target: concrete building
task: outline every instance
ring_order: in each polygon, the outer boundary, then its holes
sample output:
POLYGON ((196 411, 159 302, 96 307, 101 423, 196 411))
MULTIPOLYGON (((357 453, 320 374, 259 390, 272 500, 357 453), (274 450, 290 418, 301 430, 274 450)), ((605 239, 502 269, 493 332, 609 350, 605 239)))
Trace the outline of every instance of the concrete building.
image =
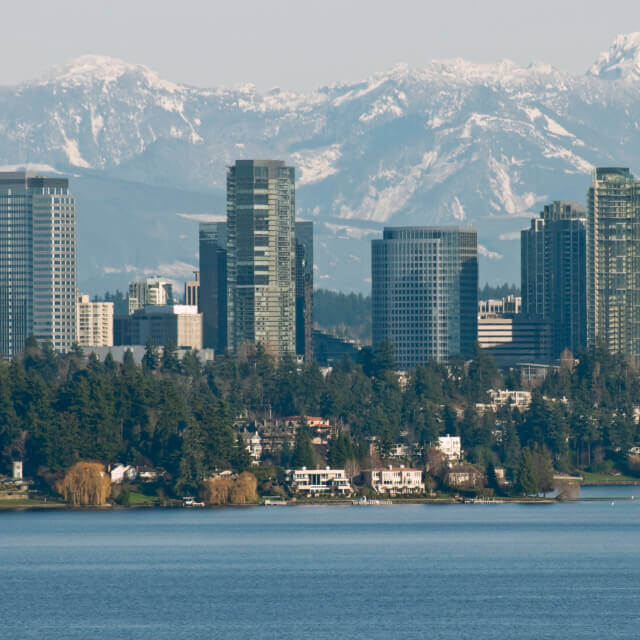
POLYGON ((383 230, 383 239, 372 240, 372 314, 374 347, 387 340, 394 348, 397 365, 401 370, 408 370, 431 359, 443 362, 456 355, 470 356, 477 336, 478 279, 477 234, 471 229, 452 227, 390 227, 383 230))
POLYGON ((185 288, 184 301, 185 305, 190 306, 199 306, 198 301, 199 297, 200 279, 200 271, 194 271, 194 280, 188 281, 185 282, 185 288))
POLYGON ((296 242, 295 237, 295 190, 294 169, 284 165, 283 161, 263 160, 239 160, 227 171, 227 235, 228 321, 228 345, 235 353, 243 343, 261 343, 267 352, 278 358, 286 354, 296 355, 295 281, 296 242))
POLYGON ((424 483, 422 477, 422 471, 418 469, 405 468, 404 466, 394 467, 390 465, 386 468, 374 469, 365 472, 365 479, 368 485, 375 491, 379 493, 387 493, 391 495, 419 493, 424 492, 424 483))
POLYGON ((129 314, 133 314, 136 310, 141 309, 148 305, 169 305, 173 304, 173 290, 172 283, 157 276, 151 276, 130 283, 128 295, 128 306, 129 314))
POLYGON ((555 201, 545 206, 539 218, 531 220, 531 228, 521 231, 521 258, 522 312, 527 316, 540 318, 549 322, 551 334, 551 359, 557 359, 567 347, 575 354, 586 345, 586 218, 584 208, 576 202, 555 201))
POLYGON ((76 201, 69 189, 68 179, 43 177, 29 171, 0 172, 0 356, 8 358, 23 350, 27 337, 34 336, 40 343, 49 343, 57 352, 68 352, 76 341, 77 242, 76 223, 76 201))
POLYGON ((295 223, 296 245, 296 349, 297 355, 303 356, 307 362, 313 359, 313 342, 312 338, 313 320, 313 272, 314 262, 313 239, 313 221, 300 221, 295 223))
POLYGON ((462 454, 461 445, 461 440, 459 436, 451 436, 448 434, 445 436, 438 437, 438 442, 437 449, 451 461, 459 460, 462 454))
POLYGON ((199 293, 198 308, 203 316, 203 343, 205 347, 211 348, 220 353, 224 353, 227 347, 228 334, 227 311, 228 292, 227 279, 227 225, 223 222, 200 223, 199 232, 200 289, 199 293))
POLYGON ((89 296, 84 294, 78 294, 77 299, 77 342, 80 347, 88 347, 113 346, 114 302, 92 302, 89 296))
MULTIPOLYGON (((146 345, 132 345, 119 345, 108 347, 93 347, 87 348, 83 351, 87 356, 92 353, 96 355, 103 363, 109 353, 114 361, 119 363, 123 363, 127 351, 130 351, 133 359, 136 365, 140 365, 144 357, 146 350, 146 345)), ((203 348, 197 351, 196 355, 202 366, 214 360, 214 353, 212 349, 203 348)), ((177 350, 176 355, 178 360, 182 360, 186 353, 191 350, 187 348, 182 348, 177 350)), ((161 358, 164 347, 161 344, 158 348, 158 353, 161 358)))
POLYGON ((587 344, 592 349, 600 342, 606 346, 611 353, 619 353, 640 358, 640 185, 627 168, 595 168, 592 177, 592 184, 587 193, 586 275, 587 295, 587 344))
POLYGON ((313 495, 329 493, 344 495, 352 493, 352 487, 345 473, 344 469, 332 469, 328 467, 325 469, 308 469, 304 467, 301 469, 291 471, 291 486, 294 492, 304 494, 313 495))
POLYGON ((138 309, 132 315, 116 318, 114 324, 114 341, 116 345, 145 345, 149 341, 156 345, 163 346, 172 341, 178 348, 202 349, 202 315, 195 306, 177 305, 147 305, 142 309, 138 309))

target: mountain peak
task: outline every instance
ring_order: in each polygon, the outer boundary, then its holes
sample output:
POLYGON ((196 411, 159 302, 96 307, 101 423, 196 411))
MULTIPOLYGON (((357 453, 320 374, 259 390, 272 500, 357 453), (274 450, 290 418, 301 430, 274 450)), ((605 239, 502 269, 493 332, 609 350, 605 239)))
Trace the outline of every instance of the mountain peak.
POLYGON ((608 51, 601 54, 588 72, 589 75, 611 80, 624 79, 640 80, 640 31, 627 34, 620 34, 615 38, 608 51))
POLYGON ((120 59, 108 56, 91 54, 86 54, 73 59, 63 64, 52 67, 39 84, 48 84, 55 83, 69 86, 92 85, 98 84, 105 85, 117 82, 124 76, 136 76, 151 88, 160 89, 173 93, 181 89, 180 85, 163 79, 154 71, 144 65, 130 63, 120 59))

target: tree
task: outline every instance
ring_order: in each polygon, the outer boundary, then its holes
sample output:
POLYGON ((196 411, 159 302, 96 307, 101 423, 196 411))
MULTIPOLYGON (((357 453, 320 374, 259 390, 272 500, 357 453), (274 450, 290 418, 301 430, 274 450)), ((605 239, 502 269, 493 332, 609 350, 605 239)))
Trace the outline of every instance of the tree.
POLYGON ((175 341, 171 340, 168 340, 163 349, 162 356, 162 367, 164 371, 179 372, 180 370, 180 362, 177 355, 177 347, 175 341))
POLYGON ((145 351, 144 355, 142 359, 142 366, 145 371, 153 371, 157 369, 159 360, 158 355, 158 349, 149 338, 146 344, 145 351))
POLYGON ((304 427, 297 430, 292 460, 292 466, 295 468, 307 467, 308 468, 314 468, 316 464, 316 454, 311 439, 311 435, 309 429, 304 427))
POLYGON ((523 448, 521 456, 521 462, 518 476, 519 488, 522 494, 527 495, 534 495, 539 492, 535 474, 532 454, 528 448, 523 448))

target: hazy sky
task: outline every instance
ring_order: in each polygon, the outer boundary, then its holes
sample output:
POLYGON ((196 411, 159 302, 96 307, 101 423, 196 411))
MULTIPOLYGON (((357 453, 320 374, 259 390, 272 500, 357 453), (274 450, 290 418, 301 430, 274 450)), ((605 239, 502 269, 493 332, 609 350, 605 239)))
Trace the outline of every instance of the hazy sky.
POLYGON ((253 81, 261 90, 276 86, 288 89, 307 89, 340 80, 355 80, 403 61, 418 67, 435 58, 462 57, 484 63, 506 58, 525 64, 538 60, 574 72, 583 72, 617 34, 640 30, 640 0, 618 0, 609 4, 600 0, 421 0, 223 0, 194 1, 138 0, 31 0, 27 2, 7 2, 2 11, 3 33, 0 42, 1 69, 0 84, 10 84, 40 76, 48 67, 86 53, 98 53, 148 65, 168 79, 203 86, 230 85, 253 81))

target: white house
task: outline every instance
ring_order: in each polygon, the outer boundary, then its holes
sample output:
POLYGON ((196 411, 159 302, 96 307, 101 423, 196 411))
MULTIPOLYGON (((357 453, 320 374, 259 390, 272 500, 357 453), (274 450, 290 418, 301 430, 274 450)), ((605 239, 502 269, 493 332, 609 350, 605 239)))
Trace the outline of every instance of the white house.
POLYGON ((301 469, 291 471, 291 484, 294 491, 300 493, 305 493, 310 495, 324 493, 338 493, 342 495, 350 494, 352 490, 351 486, 344 469, 332 469, 328 467, 324 469, 308 469, 304 467, 301 469))
POLYGON ((117 464, 111 468, 110 472, 111 484, 119 484, 126 481, 134 481, 137 477, 138 473, 135 467, 129 465, 117 464))
POLYGON ((259 465, 262 455, 263 449, 262 444, 262 440, 258 432, 241 431, 241 434, 243 438, 246 448, 250 455, 253 465, 259 465))
POLYGON ((461 445, 461 441, 459 436, 451 436, 448 434, 445 436, 438 437, 438 443, 437 448, 451 461, 455 461, 460 459, 462 454, 461 445))
POLYGON ((386 468, 375 469, 365 472, 365 478, 373 490, 379 493, 399 494, 416 493, 422 493, 424 490, 424 483, 422 479, 422 471, 418 469, 405 468, 403 465, 395 468, 391 465, 386 468))

